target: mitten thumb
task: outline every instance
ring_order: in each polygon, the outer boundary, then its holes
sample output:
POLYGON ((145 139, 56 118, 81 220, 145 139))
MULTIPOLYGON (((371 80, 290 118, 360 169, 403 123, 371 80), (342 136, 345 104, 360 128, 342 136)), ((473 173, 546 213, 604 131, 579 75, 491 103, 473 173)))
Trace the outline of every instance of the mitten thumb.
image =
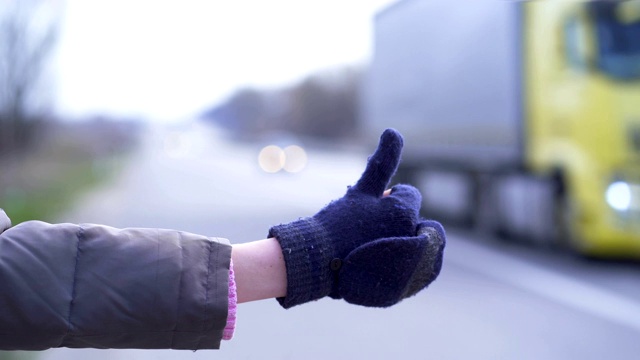
POLYGON ((407 237, 382 238, 363 245, 355 249, 346 257, 338 275, 338 293, 349 303, 371 307, 389 307, 406 298, 414 295, 434 281, 439 274, 442 266, 443 253, 446 241, 444 230, 440 224, 434 221, 422 221, 418 227, 417 236, 407 237))
POLYGON ((397 169, 399 164, 403 146, 403 139, 399 132, 393 129, 386 129, 381 136, 378 147, 374 153, 369 159, 365 170, 358 182, 349 191, 358 191, 376 197, 381 197, 383 193, 397 169))

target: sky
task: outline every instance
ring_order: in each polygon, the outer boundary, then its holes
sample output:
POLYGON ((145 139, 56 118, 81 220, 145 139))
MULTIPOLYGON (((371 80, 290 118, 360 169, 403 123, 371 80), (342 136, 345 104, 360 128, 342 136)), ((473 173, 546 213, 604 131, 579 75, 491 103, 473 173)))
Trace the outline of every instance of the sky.
POLYGON ((67 0, 64 7, 60 38, 55 59, 56 110, 64 116, 77 117, 102 113, 164 121, 182 120, 196 114, 220 101, 241 86, 274 87, 290 84, 313 72, 343 64, 366 63, 370 57, 373 15, 395 0, 267 0, 185 0, 181 1, 143 0, 67 0))

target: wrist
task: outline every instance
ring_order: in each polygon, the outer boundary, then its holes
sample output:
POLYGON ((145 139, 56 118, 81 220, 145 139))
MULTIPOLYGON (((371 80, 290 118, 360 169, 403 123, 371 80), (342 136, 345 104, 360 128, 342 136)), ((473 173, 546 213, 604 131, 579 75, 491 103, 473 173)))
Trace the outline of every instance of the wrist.
POLYGON ((287 274, 287 296, 276 299, 282 306, 286 308, 322 298, 335 292, 334 276, 330 266, 331 261, 336 257, 335 250, 330 237, 324 226, 314 218, 303 218, 293 222, 272 227, 269 232, 269 237, 275 237, 281 246, 287 274))
POLYGON ((232 254, 237 291, 238 303, 286 296, 287 281, 283 256, 279 243, 273 238, 267 239, 240 244, 233 245, 232 254))

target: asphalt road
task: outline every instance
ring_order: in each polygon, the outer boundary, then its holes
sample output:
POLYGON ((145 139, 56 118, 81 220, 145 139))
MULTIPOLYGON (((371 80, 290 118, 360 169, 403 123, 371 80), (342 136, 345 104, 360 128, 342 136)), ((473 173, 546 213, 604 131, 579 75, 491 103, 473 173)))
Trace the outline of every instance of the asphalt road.
MULTIPOLYGON (((367 309, 328 299, 285 310, 272 300, 239 305, 236 336, 217 351, 197 351, 83 350, 56 349, 38 353, 41 360, 111 359, 470 359, 640 359, 640 265, 593 262, 497 241, 450 229, 444 267, 440 277, 428 289, 390 309, 367 309)), ((233 244, 264 238, 270 225, 313 214, 331 199, 339 197, 361 175, 367 156, 367 152, 310 151, 308 167, 299 174, 268 174, 261 171, 256 162, 258 148, 231 143, 215 131, 198 125, 171 129, 156 129, 149 134, 141 150, 115 180, 83 198, 72 212, 61 217, 60 221, 105 223, 112 226, 164 227, 229 238, 233 244)))

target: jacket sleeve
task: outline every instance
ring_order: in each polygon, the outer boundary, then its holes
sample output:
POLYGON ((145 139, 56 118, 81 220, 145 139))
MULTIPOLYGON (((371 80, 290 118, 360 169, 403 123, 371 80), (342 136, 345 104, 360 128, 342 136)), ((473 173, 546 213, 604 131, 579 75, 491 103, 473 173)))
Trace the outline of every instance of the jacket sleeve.
POLYGON ((132 228, 119 229, 98 225, 50 224, 37 221, 26 222, 5 230, 2 225, 4 213, 0 209, 0 350, 40 350, 55 347, 85 348, 198 349, 214 349, 219 347, 227 316, 228 300, 228 282, 231 247, 225 239, 212 238, 173 230, 132 228))

